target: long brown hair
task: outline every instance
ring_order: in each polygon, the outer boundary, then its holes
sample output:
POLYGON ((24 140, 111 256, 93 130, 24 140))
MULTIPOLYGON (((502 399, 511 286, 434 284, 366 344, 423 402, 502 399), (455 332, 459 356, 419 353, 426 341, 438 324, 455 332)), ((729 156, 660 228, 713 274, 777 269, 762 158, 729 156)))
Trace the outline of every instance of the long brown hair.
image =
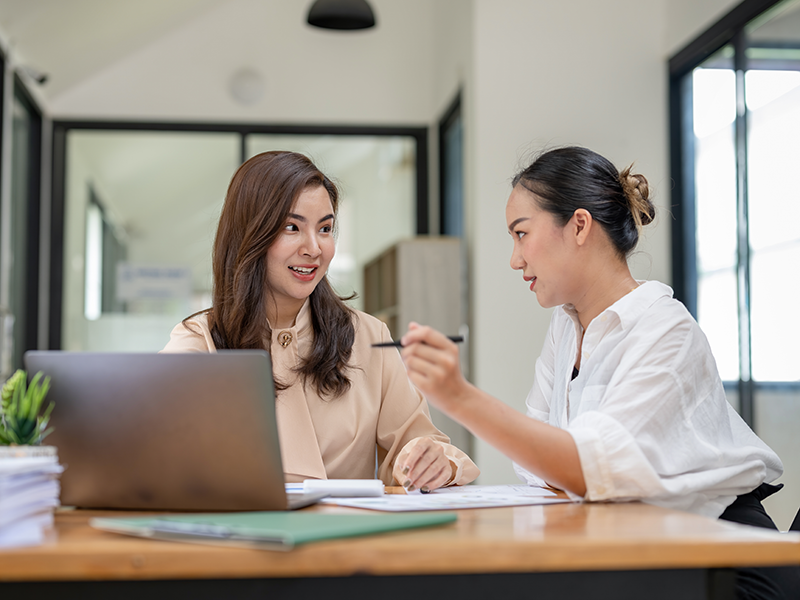
MULTIPOLYGON (((224 203, 213 248, 213 306, 206 311, 212 339, 218 349, 270 349, 272 333, 267 318, 266 308, 271 292, 267 278, 267 252, 285 226, 295 201, 304 190, 321 186, 327 191, 335 214, 338 210, 339 195, 336 186, 304 155, 292 152, 274 151, 256 155, 241 165, 232 178, 224 203)), ((333 290, 326 274, 309 297, 314 338, 311 352, 296 369, 304 381, 311 380, 321 396, 338 397, 349 389, 350 381, 346 374, 355 336, 353 312, 333 290)), ((277 390, 286 389, 286 385, 276 381, 277 390)))

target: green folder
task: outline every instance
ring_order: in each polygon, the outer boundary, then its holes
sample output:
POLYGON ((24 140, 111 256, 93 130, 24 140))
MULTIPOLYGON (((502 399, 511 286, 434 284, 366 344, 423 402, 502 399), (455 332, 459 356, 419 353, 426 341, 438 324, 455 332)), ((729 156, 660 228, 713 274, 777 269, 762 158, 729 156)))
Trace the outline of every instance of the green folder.
POLYGON ((269 511, 258 512, 182 515, 174 515, 144 518, 94 518, 90 520, 90 526, 107 531, 150 538, 262 548, 288 550, 297 545, 313 541, 367 535, 390 531, 447 524, 457 520, 456 514, 451 512, 424 512, 381 514, 329 514, 269 511))

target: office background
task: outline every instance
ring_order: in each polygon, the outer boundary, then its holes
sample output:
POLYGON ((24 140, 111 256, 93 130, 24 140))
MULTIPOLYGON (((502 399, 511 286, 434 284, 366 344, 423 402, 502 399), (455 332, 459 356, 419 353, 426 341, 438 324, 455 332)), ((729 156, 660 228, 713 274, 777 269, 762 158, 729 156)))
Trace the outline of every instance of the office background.
MULTIPOLYGON (((39 247, 37 340, 47 346, 51 295, 49 211, 52 143, 52 121, 168 122, 428 128, 428 182, 430 231, 439 231, 438 125, 459 96, 463 127, 463 233, 467 262, 470 377, 477 385, 522 411, 551 312, 540 308, 517 273, 507 267, 511 248, 503 214, 511 176, 534 152, 553 145, 578 144, 594 149, 621 166, 634 162, 655 188, 660 217, 646 234, 633 261, 635 277, 672 281, 667 59, 740 3, 730 0, 583 0, 371 0, 379 23, 375 30, 347 33, 314 30, 304 23, 310 1, 252 0, 67 0, 1 0, 0 5, 0 48, 6 57, 2 179, 4 208, 12 196, 11 89, 16 72, 33 105, 43 112, 42 234, 39 247), (39 85, 22 66, 48 73, 48 81, 39 85), (242 84, 238 98, 231 85, 238 73, 242 84)), ((800 442, 792 433, 800 419, 800 406, 791 406, 777 418, 764 420, 757 432, 780 453, 787 466, 786 489, 769 504, 781 527, 786 528, 800 501, 800 442)), ((472 453, 483 472, 481 483, 506 483, 516 480, 509 461, 478 439, 472 453)), ((9 218, 4 218, 4 274, 10 271, 9 218)), ((7 305, 13 283, 4 275, 0 301, 7 305)))

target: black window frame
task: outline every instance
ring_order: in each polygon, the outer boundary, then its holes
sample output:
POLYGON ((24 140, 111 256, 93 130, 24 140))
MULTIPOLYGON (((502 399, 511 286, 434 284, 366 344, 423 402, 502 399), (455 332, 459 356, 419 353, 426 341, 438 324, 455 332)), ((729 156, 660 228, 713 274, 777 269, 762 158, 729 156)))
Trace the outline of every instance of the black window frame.
MULTIPOLYGON (((26 223, 25 240, 26 252, 24 264, 17 266, 26 272, 24 295, 26 310, 24 326, 21 331, 15 327, 14 337, 21 336, 22 352, 39 348, 40 309, 40 270, 41 194, 43 126, 44 114, 34 97, 21 77, 15 72, 13 80, 13 98, 22 104, 31 117, 31 127, 29 134, 27 184, 27 197, 25 201, 26 223)), ((14 368, 22 368, 23 364, 17 363, 14 368)), ((15 150, 12 146, 12 161, 15 150)))
MULTIPOLYGON (((441 118, 438 125, 439 173, 439 234, 444 235, 455 235, 447 229, 449 210, 447 199, 449 191, 448 187, 451 173, 447 158, 447 134, 455 122, 460 119, 463 133, 463 120, 461 91, 459 91, 441 118)), ((458 236, 463 237, 465 224, 463 220, 464 213, 463 209, 464 199, 462 194, 461 202, 462 206, 462 219, 458 236)), ((464 157, 463 152, 464 146, 462 138, 461 149, 461 173, 456 173, 463 176, 464 157)), ((463 180, 462 182, 462 193, 463 191, 463 180)))

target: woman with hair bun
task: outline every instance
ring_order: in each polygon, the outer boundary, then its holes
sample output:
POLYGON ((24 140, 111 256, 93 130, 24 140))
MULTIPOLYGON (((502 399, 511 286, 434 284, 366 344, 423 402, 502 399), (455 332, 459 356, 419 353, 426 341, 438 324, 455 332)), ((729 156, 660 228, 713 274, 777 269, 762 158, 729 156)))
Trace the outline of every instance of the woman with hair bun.
MULTIPOLYGON (((510 457, 520 478, 532 484, 548 484, 566 491, 571 497, 591 501, 620 501, 636 499, 658 505, 775 529, 759 501, 781 488, 769 485, 784 471, 780 459, 743 421, 727 401, 710 347, 697 323, 664 283, 634 280, 626 260, 637 244, 641 228, 654 220, 655 212, 646 178, 626 168, 620 173, 609 160, 583 147, 563 147, 546 152, 515 176, 505 215, 514 244, 510 265, 518 271, 543 308, 555 307, 527 400, 527 420, 506 404, 469 384, 460 373, 457 346, 437 331, 412 323, 403 338, 402 356, 412 381, 434 405, 510 457)), ((741 570, 738 584, 745 597, 782 597, 779 591, 798 582, 798 569, 741 570)))
POLYGON ((387 326, 374 317, 348 307, 328 283, 327 271, 335 252, 334 234, 339 198, 337 188, 305 155, 291 152, 266 152, 250 158, 234 174, 226 195, 213 248, 213 307, 191 316, 175 327, 163 352, 212 352, 223 349, 264 349, 270 353, 277 394, 276 414, 286 482, 331 478, 358 479, 379 477, 386 485, 399 484, 424 491, 473 481, 479 472, 474 463, 432 424, 425 400, 410 383, 397 350, 374 350, 372 344, 391 340, 387 326))

